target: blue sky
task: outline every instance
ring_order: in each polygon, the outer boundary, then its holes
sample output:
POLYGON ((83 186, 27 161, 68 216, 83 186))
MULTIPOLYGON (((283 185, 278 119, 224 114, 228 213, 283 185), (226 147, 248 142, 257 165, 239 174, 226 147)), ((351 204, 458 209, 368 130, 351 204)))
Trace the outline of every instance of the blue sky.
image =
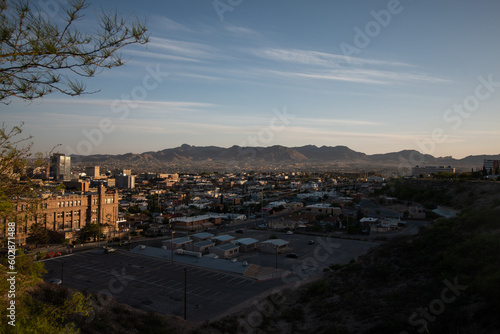
POLYGON ((106 71, 86 82, 88 90, 101 90, 95 94, 75 98, 54 94, 30 103, 14 100, 8 105, 0 105, 0 118, 10 126, 24 121, 24 133, 34 135, 34 151, 47 151, 59 143, 61 152, 91 154, 156 151, 185 143, 198 146, 269 145, 301 146, 309 144, 334 146, 341 145, 370 154, 412 149, 437 156, 452 156, 459 158, 469 155, 499 153, 500 95, 500 19, 500 1, 410 1, 294 1, 226 0, 214 1, 174 0, 162 1, 144 0, 114 2, 94 1, 79 26, 91 31, 95 25, 94 13, 101 7, 107 10, 115 9, 125 17, 133 15, 146 19, 151 38, 148 46, 135 46, 123 49, 122 54, 128 61, 125 66, 106 71), (150 74, 156 71, 159 81, 150 74))

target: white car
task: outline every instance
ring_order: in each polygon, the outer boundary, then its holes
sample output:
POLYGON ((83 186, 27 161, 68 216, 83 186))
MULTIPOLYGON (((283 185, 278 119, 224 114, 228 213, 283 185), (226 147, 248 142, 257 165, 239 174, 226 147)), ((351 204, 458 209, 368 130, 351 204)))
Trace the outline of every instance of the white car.
POLYGON ((286 233, 287 235, 291 235, 294 233, 291 231, 287 231, 286 233))
POLYGON ((62 284, 62 280, 60 279, 52 278, 54 279, 49 280, 49 283, 56 285, 60 285, 62 284))

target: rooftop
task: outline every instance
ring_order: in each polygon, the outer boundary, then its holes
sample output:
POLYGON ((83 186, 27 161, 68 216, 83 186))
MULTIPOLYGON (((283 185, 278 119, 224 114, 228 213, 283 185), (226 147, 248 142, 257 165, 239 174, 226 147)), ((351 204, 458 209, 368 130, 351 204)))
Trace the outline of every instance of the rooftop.
POLYGON ((212 240, 220 241, 221 242, 233 240, 235 239, 235 237, 230 235, 219 235, 214 237, 213 236, 212 240))
POLYGON ((226 244, 215 247, 224 251, 230 250, 232 249, 239 248, 239 246, 231 243, 227 244, 226 244))
POLYGON ((177 244, 181 244, 191 242, 193 241, 188 237, 181 237, 179 238, 174 238, 173 240, 171 239, 163 240, 163 242, 172 242, 177 245, 177 244))
POLYGON ((331 207, 330 204, 324 203, 318 203, 316 204, 312 204, 307 206, 307 207, 322 208, 327 208, 331 207))
POLYGON ((199 216, 186 217, 182 217, 171 219, 174 221, 195 222, 196 221, 211 219, 210 218, 212 217, 208 215, 197 215, 199 216))
POLYGON ((241 238, 236 240, 233 242, 238 244, 248 245, 253 244, 258 242, 259 240, 251 238, 241 238))
POLYGON ((374 223, 378 221, 380 219, 376 218, 370 217, 365 217, 360 219, 360 223, 374 223))
POLYGON ((193 244, 198 247, 203 247, 211 245, 215 245, 215 243, 213 241, 209 240, 203 240, 205 241, 200 241, 193 244))
POLYGON ((279 247, 284 245, 289 244, 289 242, 285 240, 279 239, 272 239, 261 242, 261 243, 266 244, 272 244, 279 247))
POLYGON ((192 234, 191 237, 199 239, 208 239, 213 237, 215 235, 207 232, 202 232, 200 233, 192 234))

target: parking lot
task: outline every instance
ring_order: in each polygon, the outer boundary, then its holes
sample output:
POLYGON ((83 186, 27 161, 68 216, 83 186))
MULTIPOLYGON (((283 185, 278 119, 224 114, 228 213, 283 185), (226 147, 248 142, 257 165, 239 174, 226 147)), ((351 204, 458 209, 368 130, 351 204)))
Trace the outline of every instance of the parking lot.
POLYGON ((296 233, 290 234, 268 230, 264 230, 244 229, 242 234, 228 233, 239 238, 248 237, 263 241, 268 240, 271 235, 275 235, 276 237, 290 242, 289 247, 291 248, 288 252, 281 254, 267 254, 256 251, 249 253, 240 253, 237 260, 244 261, 258 265, 269 267, 276 267, 276 262, 278 268, 295 271, 304 266, 309 267, 309 273, 321 271, 326 267, 332 264, 345 264, 361 255, 365 254, 372 248, 377 246, 377 243, 364 241, 336 238, 332 238, 313 236, 296 233), (291 253, 297 254, 297 258, 290 258, 286 256, 291 253), (313 244, 308 243, 313 240, 313 244))
MULTIPOLYGON (((187 319, 194 322, 203 322, 214 318, 240 304, 253 299, 256 295, 291 281, 281 277, 283 270, 278 271, 275 279, 260 281, 236 274, 232 274, 174 262, 121 250, 106 255, 101 248, 52 259, 44 261, 47 271, 46 280, 62 277, 64 286, 98 294, 102 297, 112 296, 118 301, 146 311, 174 314, 182 317, 184 313, 184 269, 187 268, 187 319)), ((262 241, 268 240, 271 235, 290 242, 290 250, 283 254, 267 254, 256 251, 249 253, 240 253, 238 260, 266 267, 278 268, 288 270, 289 276, 298 276, 300 280, 319 273, 331 264, 343 264, 369 251, 376 243, 362 241, 321 237, 262 230, 243 229, 243 233, 225 232, 238 238, 249 237, 262 241), (286 257, 290 253, 297 253, 297 258, 286 257), (308 244, 311 239, 315 244, 308 244)))
POLYGON ((44 262, 48 272, 45 279, 61 278, 61 270, 63 269, 63 285, 84 291, 96 293, 102 297, 112 296, 117 300, 143 310, 177 315, 182 317, 184 313, 184 268, 187 268, 187 319, 196 322, 201 322, 212 319, 218 315, 264 291, 283 284, 282 280, 278 279, 260 282, 241 276, 173 263, 163 260, 122 251, 104 254, 99 249, 95 250, 52 259, 44 262))

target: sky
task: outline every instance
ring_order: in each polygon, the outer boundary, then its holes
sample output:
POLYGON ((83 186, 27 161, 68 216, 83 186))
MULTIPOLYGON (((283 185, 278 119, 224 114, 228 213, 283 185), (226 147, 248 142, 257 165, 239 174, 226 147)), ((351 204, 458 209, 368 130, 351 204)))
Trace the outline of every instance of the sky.
MULTIPOLYGON (((197 146, 263 146, 282 145, 290 147, 307 145, 328 146, 344 145, 356 151, 373 154, 412 149, 428 154, 461 158, 471 155, 500 153, 500 61, 500 19, 500 2, 496 0, 469 1, 403 0, 378 1, 214 0, 206 1, 184 0, 101 1, 95 0, 78 23, 80 29, 90 32, 94 31, 99 10, 116 11, 126 18, 136 17, 146 20, 150 41, 147 46, 133 45, 120 50, 127 62, 124 66, 104 71, 85 82, 88 90, 98 93, 75 97, 55 93, 31 102, 13 99, 8 105, 0 104, 0 118, 8 127, 24 122, 24 134, 33 136, 33 150, 47 152, 60 143, 56 151, 69 154, 110 154, 155 151, 187 144, 197 146)), ((49 8, 57 23, 60 8, 49 8)), ((44 11, 46 1, 39 0, 39 7, 44 11)))

